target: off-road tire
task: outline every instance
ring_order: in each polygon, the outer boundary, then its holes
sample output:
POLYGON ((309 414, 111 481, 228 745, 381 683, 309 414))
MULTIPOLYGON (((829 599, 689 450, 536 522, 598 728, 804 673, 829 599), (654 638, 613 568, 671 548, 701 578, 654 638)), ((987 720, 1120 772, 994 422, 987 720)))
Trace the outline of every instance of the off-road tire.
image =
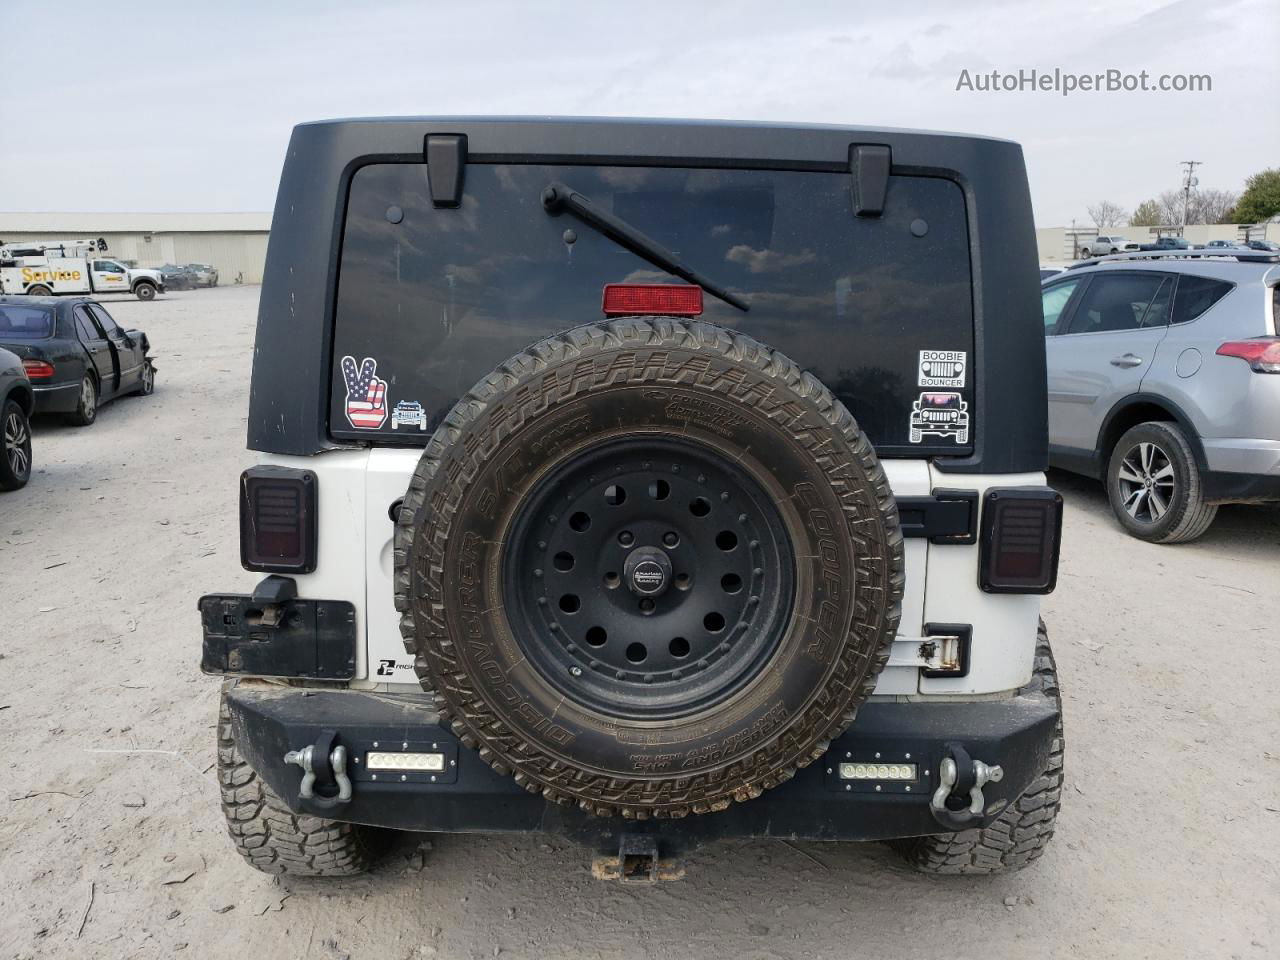
POLYGON ((1109 459, 1106 476, 1106 490, 1112 510, 1121 526, 1134 537, 1154 543, 1169 544, 1191 542, 1203 535, 1216 517, 1219 505, 1205 502, 1203 485, 1194 451, 1182 428, 1176 422, 1150 421, 1133 426, 1117 441, 1109 459), (1119 483, 1119 473, 1124 453, 1143 441, 1153 443, 1168 456, 1175 473, 1175 495, 1165 515, 1155 522, 1142 522, 1131 517, 1125 509, 1119 483))
POLYGON ((100 401, 97 382, 92 374, 86 373, 82 379, 76 407, 72 413, 66 415, 67 421, 73 425, 80 426, 91 426, 96 420, 97 412, 100 401), (89 386, 86 393, 86 382, 89 386))
POLYGON ((219 704, 217 769, 223 810, 230 838, 241 856, 254 868, 265 873, 301 877, 347 877, 367 872, 384 852, 391 836, 390 831, 293 813, 242 757, 238 750, 224 693, 219 704))
POLYGON ((1046 767, 1021 796, 1007 807, 990 826, 979 829, 892 841, 890 845, 919 871, 931 874, 994 874, 1026 867, 1042 855, 1053 835, 1061 801, 1064 765, 1064 737, 1060 711, 1061 699, 1056 668, 1045 625, 1042 620, 1038 628, 1034 675, 1044 695, 1053 697, 1059 707, 1059 718, 1046 767))
POLYGON ((849 726, 887 660, 901 612, 903 549, 896 504, 872 447, 844 406, 820 382, 780 354, 749 338, 706 323, 657 318, 629 318, 580 327, 542 341, 501 365, 460 399, 431 438, 413 475, 398 517, 395 541, 395 600, 405 644, 424 689, 435 693, 438 711, 466 746, 531 792, 600 816, 675 817, 717 811, 778 785, 824 754, 831 740, 849 726), (793 532, 808 539, 795 547, 809 578, 766 671, 777 683, 751 682, 731 697, 656 727, 602 716, 556 690, 519 651, 508 620, 499 576, 479 575, 476 614, 463 613, 465 568, 501 569, 506 533, 535 483, 595 443, 648 431, 730 448, 756 480, 776 487, 793 532), (819 564, 816 513, 839 532, 829 539, 837 571, 831 584, 819 564), (815 506, 803 502, 796 476, 816 482, 804 485, 815 506), (502 495, 485 501, 495 481, 502 495), (815 614, 835 610, 824 625, 815 614))

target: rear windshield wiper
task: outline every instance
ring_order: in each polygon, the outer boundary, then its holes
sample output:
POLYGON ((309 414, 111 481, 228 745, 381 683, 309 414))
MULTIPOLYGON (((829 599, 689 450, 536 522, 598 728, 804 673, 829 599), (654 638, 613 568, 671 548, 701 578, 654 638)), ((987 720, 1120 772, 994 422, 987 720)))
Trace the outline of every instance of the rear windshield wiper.
POLYGON ((673 253, 632 225, 594 204, 588 197, 559 182, 553 182, 543 190, 542 199, 544 209, 551 214, 566 210, 591 227, 655 265, 703 289, 708 293, 745 312, 749 310, 747 303, 740 298, 681 262, 673 253))

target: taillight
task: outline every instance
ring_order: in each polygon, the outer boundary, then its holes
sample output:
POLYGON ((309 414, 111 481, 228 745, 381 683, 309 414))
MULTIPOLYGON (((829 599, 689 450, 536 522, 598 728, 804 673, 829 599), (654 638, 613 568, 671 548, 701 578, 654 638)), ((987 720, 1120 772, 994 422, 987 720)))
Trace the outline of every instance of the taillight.
POLYGON ((695 285, 657 284, 605 284, 603 294, 603 311, 606 316, 640 315, 699 316, 703 311, 702 289, 695 285))
POLYGON ((48 379, 53 377, 55 370, 52 364, 41 360, 25 359, 22 362, 23 369, 29 379, 33 380, 40 379, 48 379))
POLYGON ((1248 362, 1252 371, 1260 373, 1280 373, 1280 337, 1262 337, 1258 338, 1223 343, 1216 351, 1217 355, 1240 358, 1248 362))
POLYGON ((1055 587, 1058 566, 1063 502, 1061 495, 1047 487, 994 488, 985 493, 981 528, 980 587, 988 593, 1050 593, 1055 587))
POLYGON ((316 475, 311 471, 272 466, 256 466, 241 474, 240 521, 242 566, 251 571, 309 573, 316 568, 317 494, 316 475))

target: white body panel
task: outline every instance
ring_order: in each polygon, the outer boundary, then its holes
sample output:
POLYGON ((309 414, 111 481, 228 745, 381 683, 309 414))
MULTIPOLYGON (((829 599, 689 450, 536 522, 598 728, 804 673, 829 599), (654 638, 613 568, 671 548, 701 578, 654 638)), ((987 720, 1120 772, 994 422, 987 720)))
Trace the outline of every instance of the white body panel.
POLYGON ((39 284, 49 288, 55 295, 86 294, 109 292, 130 292, 138 279, 149 279, 157 286, 162 285, 160 271, 149 269, 130 269, 109 258, 23 256, 15 259, 15 266, 0 268, 0 293, 13 294, 24 294, 32 285, 39 284))
MULTIPOLYGON (((358 648, 355 689, 418 689, 410 655, 405 652, 393 599, 393 524, 388 510, 404 493, 421 453, 417 448, 384 448, 338 451, 311 458, 265 456, 264 463, 314 470, 318 478, 320 530, 316 573, 296 576, 300 596, 349 601, 356 607, 358 630, 366 642, 358 648)), ((930 544, 924 537, 905 540, 906 580, 899 637, 909 639, 921 637, 924 623, 972 623, 973 637, 969 676, 959 679, 922 679, 917 667, 887 666, 876 685, 876 696, 917 697, 922 694, 968 695, 1007 692, 1028 682, 1032 671, 1039 605, 1039 596, 984 594, 978 586, 978 546, 930 544)), ((897 496, 925 496, 934 488, 985 490, 997 486, 1042 485, 1043 474, 973 475, 942 473, 923 460, 884 460, 891 488, 897 496)), ((244 591, 249 593, 261 575, 244 574, 244 591)))

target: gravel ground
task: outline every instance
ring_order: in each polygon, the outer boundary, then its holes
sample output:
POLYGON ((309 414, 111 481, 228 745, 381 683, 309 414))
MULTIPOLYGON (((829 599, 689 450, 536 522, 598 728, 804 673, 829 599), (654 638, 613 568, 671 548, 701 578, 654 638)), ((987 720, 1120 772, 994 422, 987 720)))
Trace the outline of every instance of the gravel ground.
POLYGON ((931 879, 914 875, 881 845, 728 843, 702 849, 688 863, 688 880, 653 888, 618 887, 591 880, 587 853, 556 837, 439 837, 421 858, 416 838, 406 837, 378 872, 352 882, 279 882, 243 866, 224 835, 213 775, 217 683, 198 672, 198 595, 244 587, 236 540, 236 477, 252 458, 242 447, 257 288, 221 288, 109 305, 120 322, 147 330, 159 362, 157 394, 109 404, 89 430, 38 422, 35 438, 36 473, 26 491, 0 496, 0 728, 5 740, 0 797, 0 957, 242 957, 250 951, 271 957, 688 957, 1270 957, 1280 952, 1280 712, 1280 663, 1274 601, 1280 581, 1280 509, 1229 507, 1200 543, 1177 547, 1150 546, 1121 535, 1096 484, 1055 474, 1068 503, 1061 578, 1045 605, 1067 702, 1067 783, 1057 837, 1043 860, 1022 874, 992 879, 931 879))

